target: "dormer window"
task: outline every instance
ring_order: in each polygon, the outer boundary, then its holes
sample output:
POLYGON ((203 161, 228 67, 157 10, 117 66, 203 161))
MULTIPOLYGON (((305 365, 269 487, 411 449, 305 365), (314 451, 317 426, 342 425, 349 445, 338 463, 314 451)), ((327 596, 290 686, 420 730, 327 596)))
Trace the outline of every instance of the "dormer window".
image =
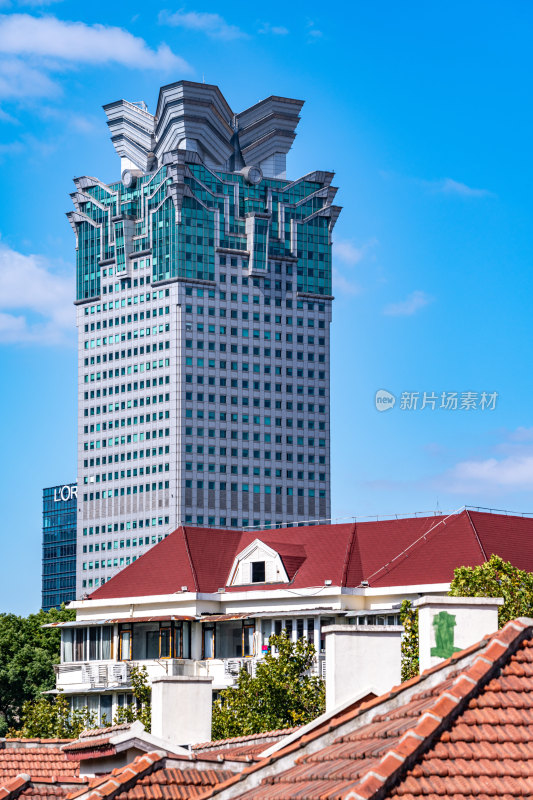
POLYGON ((252 561, 251 564, 251 583, 264 583, 266 579, 265 566, 265 561, 252 561))
POLYGON ((247 586, 263 584, 289 583, 289 579, 281 558, 278 552, 257 538, 236 556, 228 577, 227 586, 247 586))

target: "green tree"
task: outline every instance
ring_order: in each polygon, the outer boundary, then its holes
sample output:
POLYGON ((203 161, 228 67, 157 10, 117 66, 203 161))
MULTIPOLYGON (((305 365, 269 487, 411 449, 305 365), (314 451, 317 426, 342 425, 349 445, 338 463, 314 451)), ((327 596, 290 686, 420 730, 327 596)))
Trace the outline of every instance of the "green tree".
POLYGON ((418 619, 418 611, 412 607, 412 603, 408 600, 404 600, 401 605, 400 610, 400 622, 404 627, 401 644, 401 680, 405 681, 419 674, 419 642, 418 619))
POLYGON ((503 597, 504 603, 499 609, 498 619, 500 628, 509 621, 521 616, 533 617, 533 574, 515 567, 498 556, 493 554, 487 562, 474 567, 460 567, 455 570, 449 593, 452 596, 465 597, 472 596, 503 597))
POLYGON ((114 724, 120 724, 124 722, 131 722, 138 720, 143 724, 146 731, 150 733, 151 727, 151 691, 148 679, 148 674, 146 666, 139 667, 131 666, 131 676, 132 690, 135 703, 118 709, 113 720, 114 724))
MULTIPOLYGON (((71 709, 70 704, 64 695, 59 694, 54 697, 42 695, 34 700, 27 700, 22 706, 19 723, 8 731, 8 737, 39 738, 76 738, 85 729, 95 727, 99 724, 96 715, 86 707, 79 709, 71 709)), ((135 703, 119 709, 112 720, 103 719, 101 723, 104 727, 114 724, 139 720, 143 723, 146 730, 150 731, 150 719, 151 709, 150 704, 151 694, 146 666, 140 668, 132 667, 131 673, 132 687, 135 703)))
POLYGON ((34 700, 28 700, 23 705, 21 713, 20 727, 10 729, 7 737, 38 738, 77 738, 83 729, 96 726, 96 716, 89 712, 87 708, 71 710, 68 700, 62 695, 57 695, 52 699, 48 696, 42 696, 34 700))
POLYGON ((23 617, 12 614, 0 614, 0 735, 5 735, 6 730, 18 724, 24 703, 36 699, 44 691, 54 688, 55 684, 54 665, 60 661, 60 628, 42 628, 45 623, 71 620, 75 619, 75 612, 67 610, 63 606, 60 610, 54 609, 48 612, 40 611, 27 617, 23 617))
POLYGON ((312 720, 325 710, 325 685, 322 679, 308 675, 315 655, 315 647, 304 638, 292 643, 284 633, 280 636, 271 636, 269 641, 270 649, 262 660, 257 663, 255 677, 251 677, 245 669, 241 669, 236 686, 223 690, 213 707, 213 738, 225 738, 304 724, 312 720), (272 648, 277 649, 275 655, 272 648))

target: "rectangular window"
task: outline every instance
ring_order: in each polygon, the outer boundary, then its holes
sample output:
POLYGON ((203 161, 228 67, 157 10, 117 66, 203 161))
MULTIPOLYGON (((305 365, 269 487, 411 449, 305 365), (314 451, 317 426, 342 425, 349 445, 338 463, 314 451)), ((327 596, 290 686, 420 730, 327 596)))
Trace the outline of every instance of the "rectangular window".
POLYGON ((131 660, 131 630, 121 630, 119 636, 119 660, 131 660))
POLYGON ((209 659, 214 657, 215 650, 214 649, 215 645, 214 624, 204 624, 203 629, 203 659, 209 659))
POLYGON ((159 658, 171 658, 171 629, 170 624, 166 624, 161 626, 160 631, 160 647, 159 658))
POLYGON ((251 566, 252 578, 252 583, 265 583, 265 561, 259 561, 257 562, 252 562, 251 566))

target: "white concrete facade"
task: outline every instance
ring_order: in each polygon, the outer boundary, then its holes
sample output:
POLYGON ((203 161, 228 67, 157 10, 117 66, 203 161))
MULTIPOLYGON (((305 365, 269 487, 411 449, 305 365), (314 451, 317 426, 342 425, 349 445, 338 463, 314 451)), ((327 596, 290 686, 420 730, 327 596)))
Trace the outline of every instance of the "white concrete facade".
POLYGON ((212 706, 212 678, 207 676, 172 676, 166 675, 157 677, 152 680, 152 703, 151 734, 171 744, 191 745, 211 740, 212 706))
MULTIPOLYGON (((391 653, 399 646, 399 606, 403 599, 416 600, 422 594, 440 594, 448 589, 447 585, 423 585, 382 589, 358 588, 352 589, 325 585, 300 589, 296 593, 290 588, 265 589, 200 593, 185 591, 167 595, 77 601, 70 606, 77 610, 77 622, 60 624, 63 640, 61 662, 56 668, 56 688, 72 699, 73 704, 80 707, 88 705, 97 713, 114 716, 118 707, 132 701, 130 671, 132 665, 146 666, 150 681, 161 676, 205 677, 212 679, 212 691, 216 692, 234 684, 241 666, 254 673, 257 662, 265 655, 270 635, 284 630, 293 641, 303 636, 314 644, 316 652, 312 673, 327 679, 328 669, 325 629, 339 624, 350 642, 352 629, 366 645, 357 652, 363 661, 366 647, 380 647, 384 630, 391 653), (105 629, 109 644, 103 642, 104 632, 98 637, 93 631, 105 629), (167 647, 168 636, 173 642, 167 647), (80 634, 70 633, 78 629, 80 634)), ((363 675, 362 681, 380 689, 389 681, 396 682, 396 665, 400 663, 395 654, 386 669, 390 672, 380 683, 377 668, 363 675)), ((349 669, 349 662, 338 657, 339 669, 349 669)), ((368 660, 374 667, 381 666, 376 657, 368 660)))
POLYGON ((326 711, 340 706, 355 696, 370 693, 379 696, 401 682, 401 638, 404 628, 400 625, 334 625, 324 629, 325 638, 326 672, 326 711))

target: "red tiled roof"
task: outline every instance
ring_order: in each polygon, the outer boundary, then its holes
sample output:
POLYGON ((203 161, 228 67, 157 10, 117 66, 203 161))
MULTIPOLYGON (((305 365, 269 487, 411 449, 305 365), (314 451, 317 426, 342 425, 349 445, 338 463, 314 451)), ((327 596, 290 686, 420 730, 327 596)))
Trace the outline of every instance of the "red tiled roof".
POLYGON ((62 800, 73 790, 76 784, 87 785, 87 781, 81 779, 71 778, 58 779, 54 778, 39 777, 34 779, 27 774, 22 773, 5 781, 0 781, 0 800, 16 800, 23 797, 29 800, 52 800, 55 798, 62 800))
POLYGON ((103 736, 115 735, 113 734, 129 731, 132 727, 132 723, 127 722, 100 728, 90 728, 83 730, 80 734, 79 739, 99 738, 103 736))
POLYGON ((0 781, 17 776, 22 773, 29 774, 34 778, 51 777, 76 777, 80 774, 78 765, 71 762, 63 751, 56 743, 69 743, 70 740, 44 740, 8 740, 0 746, 0 781))
POLYGON ((533 793, 533 630, 530 620, 519 620, 508 624, 503 630, 376 699, 288 745, 273 756, 245 769, 222 786, 211 789, 204 795, 225 797, 224 789, 231 789, 231 796, 240 800, 334 800, 373 800, 395 797, 404 800, 461 800, 532 797, 533 793), (235 791, 241 781, 243 791, 235 791))
POLYGON ((134 786, 115 795, 116 800, 158 800, 163 798, 191 798, 201 796, 207 789, 225 781, 234 775, 234 772, 229 770, 181 769, 173 767, 167 767, 155 771, 136 782, 134 786))
POLYGON ((115 769, 108 775, 95 778, 91 780, 87 789, 74 792, 69 796, 69 800, 76 798, 80 800, 138 800, 178 800, 178 798, 193 798, 202 794, 208 789, 231 778, 236 773, 227 769, 197 769, 193 761, 190 767, 177 767, 172 760, 154 752, 137 757, 132 763, 123 768, 115 769))
MULTIPOLYGON (((450 583, 455 568, 462 565, 474 566, 482 563, 494 553, 528 571, 533 571, 533 519, 498 514, 465 511, 450 516, 420 517, 351 524, 325 525, 254 532, 242 532, 216 529, 181 527, 92 593, 93 599, 178 593, 184 585, 189 591, 214 592, 225 585, 235 557, 257 538, 281 554, 293 588, 301 588, 324 585, 324 580, 331 580, 334 586, 358 587, 364 579, 373 587, 444 583, 450 583)), ((253 584, 254 590, 283 588, 286 584, 253 584)), ((226 587, 230 591, 241 591, 244 587, 226 587)))
POLYGON ((113 736, 119 734, 128 732, 132 727, 130 723, 123 723, 102 728, 86 729, 82 731, 78 739, 69 742, 61 748, 69 762, 83 760, 89 758, 100 758, 106 756, 115 754, 116 750, 110 741, 113 736))
POLYGON ((260 759, 260 754, 266 750, 269 746, 283 739, 298 730, 298 726, 285 729, 275 730, 244 736, 235 737, 193 745, 192 750, 195 755, 204 760, 240 760, 247 761, 260 759))

